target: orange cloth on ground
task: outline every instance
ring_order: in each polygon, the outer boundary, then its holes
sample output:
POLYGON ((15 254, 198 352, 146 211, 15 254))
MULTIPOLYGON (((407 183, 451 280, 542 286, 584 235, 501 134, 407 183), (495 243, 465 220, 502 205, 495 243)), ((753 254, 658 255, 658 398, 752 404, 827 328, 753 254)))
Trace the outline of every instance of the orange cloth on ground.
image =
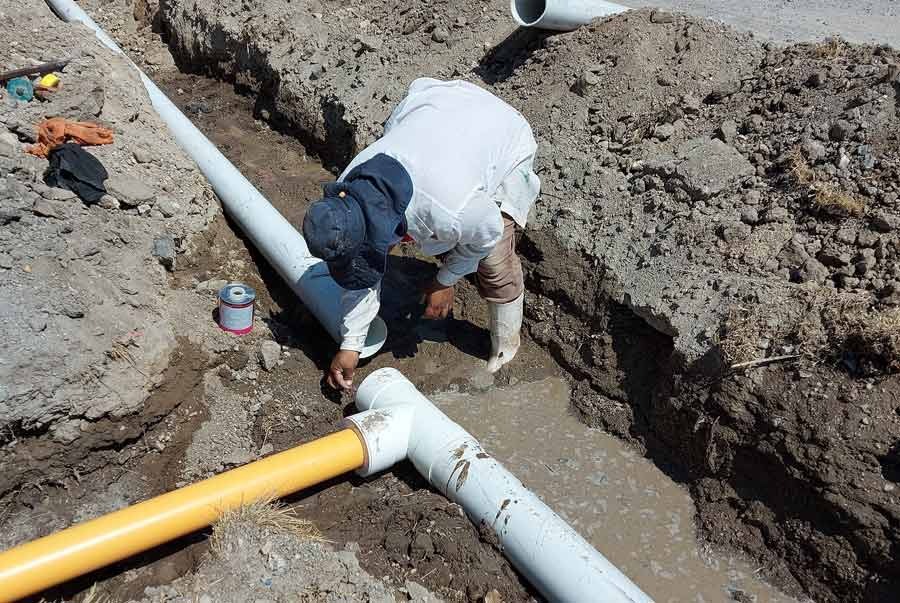
POLYGON ((90 122, 80 122, 70 121, 63 118, 53 118, 42 121, 38 126, 38 143, 27 148, 25 152, 41 157, 46 157, 52 149, 66 142, 73 142, 83 145, 92 145, 111 144, 113 140, 113 131, 109 129, 90 122))

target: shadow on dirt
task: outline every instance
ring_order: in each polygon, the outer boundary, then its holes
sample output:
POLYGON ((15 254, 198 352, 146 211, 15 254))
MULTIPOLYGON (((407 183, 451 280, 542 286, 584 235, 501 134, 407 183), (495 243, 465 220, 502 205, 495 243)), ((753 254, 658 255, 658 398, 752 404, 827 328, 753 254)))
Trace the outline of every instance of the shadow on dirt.
POLYGON ((493 84, 505 81, 521 66, 531 57, 534 52, 542 46, 544 40, 552 35, 552 32, 528 28, 518 28, 497 45, 489 50, 479 62, 475 72, 486 84, 493 84))

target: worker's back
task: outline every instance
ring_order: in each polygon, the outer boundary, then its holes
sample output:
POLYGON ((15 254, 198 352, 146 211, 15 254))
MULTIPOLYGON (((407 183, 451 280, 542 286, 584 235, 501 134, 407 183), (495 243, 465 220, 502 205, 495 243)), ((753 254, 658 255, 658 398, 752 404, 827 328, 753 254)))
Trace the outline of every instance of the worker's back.
MULTIPOLYGON (((423 77, 413 82, 408 95, 396 108, 385 126, 385 135, 358 155, 344 173, 379 153, 384 153, 397 159, 409 172, 415 191, 407 215, 415 214, 424 224, 418 225, 411 219, 410 228, 414 233, 420 225, 430 230, 429 237, 439 239, 452 238, 451 232, 443 233, 444 221, 459 218, 469 203, 492 203, 491 196, 503 180, 518 163, 535 152, 535 144, 529 124, 519 112, 495 96, 473 84, 460 81, 445 82, 423 77)), ((450 229, 458 231, 458 227, 447 224, 450 229)))

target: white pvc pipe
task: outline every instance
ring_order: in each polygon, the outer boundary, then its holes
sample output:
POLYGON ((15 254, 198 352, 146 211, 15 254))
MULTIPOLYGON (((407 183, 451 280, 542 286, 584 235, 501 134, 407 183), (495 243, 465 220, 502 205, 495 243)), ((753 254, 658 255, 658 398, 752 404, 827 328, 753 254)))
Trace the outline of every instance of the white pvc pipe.
POLYGON ((513 18, 520 26, 563 31, 570 31, 589 23, 594 19, 624 12, 630 8, 617 4, 600 0, 510 0, 510 7, 513 18))
POLYGON ((653 603, 651 599, 497 461, 483 450, 477 440, 445 415, 395 369, 384 368, 374 372, 363 381, 357 392, 356 405, 362 412, 345 420, 360 436, 366 447, 366 461, 359 473, 364 476, 381 471, 408 457, 417 469, 436 489, 461 506, 476 525, 495 534, 499 549, 538 591, 551 602, 653 603))
MULTIPOLYGON (((324 262, 312 256, 302 236, 191 122, 134 63, 154 108, 166 123, 178 143, 194 160, 221 200, 227 212, 240 226, 243 231, 336 341, 340 342, 341 306, 340 301, 341 289, 330 276, 324 262)), ((57 15, 67 22, 80 22, 91 28, 101 42, 116 53, 125 54, 108 35, 72 0, 46 0, 57 15)), ((370 326, 367 339, 361 357, 371 356, 381 348, 386 338, 388 328, 378 316, 370 326)))

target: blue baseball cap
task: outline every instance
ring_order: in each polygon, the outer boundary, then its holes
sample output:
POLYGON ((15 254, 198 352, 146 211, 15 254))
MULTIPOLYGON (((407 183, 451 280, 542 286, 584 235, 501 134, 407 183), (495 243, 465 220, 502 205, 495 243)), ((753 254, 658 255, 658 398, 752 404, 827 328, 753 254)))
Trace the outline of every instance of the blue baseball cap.
POLYGON ((373 288, 382 278, 386 270, 388 250, 406 233, 405 210, 412 196, 412 183, 405 169, 394 159, 384 154, 380 154, 352 169, 343 182, 328 183, 324 188, 324 197, 310 206, 303 221, 303 234, 312 255, 325 261, 332 277, 343 289, 356 290, 373 288))

